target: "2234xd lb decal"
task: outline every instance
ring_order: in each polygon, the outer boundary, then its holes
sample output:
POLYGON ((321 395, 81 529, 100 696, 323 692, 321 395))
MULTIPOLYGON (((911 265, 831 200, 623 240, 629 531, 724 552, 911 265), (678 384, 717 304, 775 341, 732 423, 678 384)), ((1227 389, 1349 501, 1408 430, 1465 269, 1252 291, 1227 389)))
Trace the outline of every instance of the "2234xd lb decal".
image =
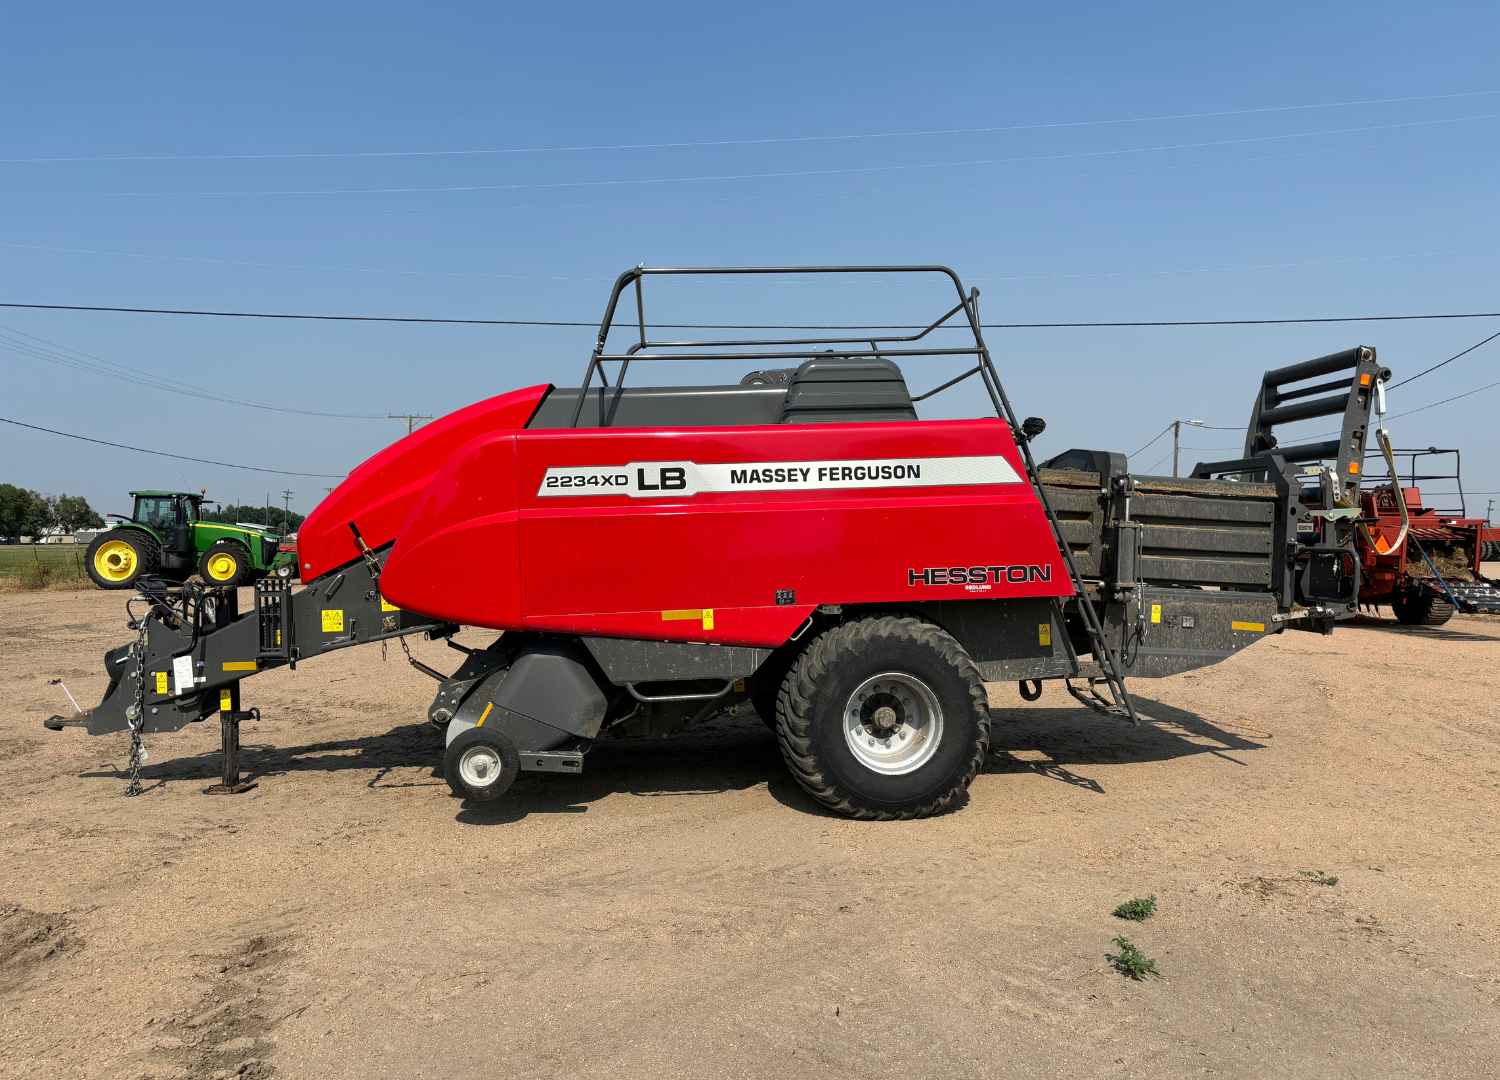
POLYGON ((689 461, 633 463, 617 466, 550 467, 546 470, 537 493, 538 497, 620 495, 634 498, 687 497, 706 492, 750 492, 1008 484, 1021 482, 1016 470, 1000 455, 701 464, 689 461))

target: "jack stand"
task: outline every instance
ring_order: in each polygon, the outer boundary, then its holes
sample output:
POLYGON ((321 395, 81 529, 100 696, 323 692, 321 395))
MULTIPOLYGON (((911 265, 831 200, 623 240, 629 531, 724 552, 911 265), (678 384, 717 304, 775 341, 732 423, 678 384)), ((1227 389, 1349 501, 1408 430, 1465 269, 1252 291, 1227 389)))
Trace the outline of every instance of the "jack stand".
POLYGON ((221 744, 223 757, 221 782, 204 789, 204 794, 223 795, 243 793, 257 787, 257 781, 240 779, 240 724, 242 720, 259 720, 258 709, 243 711, 239 709, 239 688, 236 682, 232 687, 220 691, 221 744))

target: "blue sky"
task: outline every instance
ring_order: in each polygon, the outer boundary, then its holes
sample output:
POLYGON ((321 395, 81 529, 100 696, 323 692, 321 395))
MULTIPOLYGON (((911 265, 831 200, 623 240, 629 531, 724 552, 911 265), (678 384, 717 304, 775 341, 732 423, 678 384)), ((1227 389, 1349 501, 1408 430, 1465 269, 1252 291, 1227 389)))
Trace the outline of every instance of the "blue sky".
MULTIPOLYGON (((594 320, 614 275, 631 264, 946 262, 982 289, 987 320, 1016 322, 1498 310, 1496 180, 1500 11, 1493 4, 1157 5, 863 4, 780 5, 501 5, 265 4, 229 11, 202 5, 28 7, 9 14, 0 109, 0 301, 594 320)), ((0 311, 0 415, 138 445, 310 473, 342 473, 406 429, 393 422, 284 415, 174 395, 37 358, 84 354, 214 393, 331 413, 441 412, 521 384, 577 381, 593 337, 589 330, 412 327, 0 311)), ((1368 342, 1401 378, 1500 329, 1499 320, 1262 328, 992 331, 989 340, 1018 411, 1050 420, 1042 451, 1084 445, 1131 452, 1177 415, 1240 425, 1262 369, 1368 342)), ((0 480, 88 496, 100 510, 124 510, 129 486, 204 486, 226 502, 291 487, 305 512, 334 480, 269 476, 134 455, 0 426, 0 480)), ((924 320, 942 301, 932 291, 841 286, 664 296, 659 317, 792 321, 924 320)), ((1471 490, 1500 490, 1499 389, 1393 423, 1397 444, 1462 446, 1471 490)), ((1397 413, 1500 379, 1499 341, 1393 394, 1397 413)), ((1187 458, 1223 456, 1236 434, 1203 430, 1185 438, 1187 458)), ((1159 442, 1134 464, 1164 470, 1159 442)))

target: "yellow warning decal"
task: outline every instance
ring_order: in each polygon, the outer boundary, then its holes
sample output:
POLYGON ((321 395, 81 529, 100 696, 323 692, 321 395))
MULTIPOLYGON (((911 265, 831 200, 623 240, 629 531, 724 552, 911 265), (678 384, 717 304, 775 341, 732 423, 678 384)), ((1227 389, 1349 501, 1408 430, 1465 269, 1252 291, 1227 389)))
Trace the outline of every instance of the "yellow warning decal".
POLYGON ((1052 644, 1052 628, 1050 622, 1038 624, 1038 638, 1040 646, 1047 647, 1052 644))
POLYGON ((494 703, 491 700, 486 706, 476 724, 476 728, 483 727, 484 724, 494 707, 494 703))
POLYGON ((381 595, 380 602, 380 608, 383 613, 388 613, 400 611, 399 607, 390 603, 381 595))
POLYGON ((709 630, 714 629, 714 609, 671 609, 661 611, 661 617, 663 621, 699 621, 702 629, 709 630))
POLYGON ((222 665, 222 669, 227 672, 238 671, 257 671, 257 661, 225 661, 222 665))
POLYGON ((219 705, 220 711, 230 711, 232 708, 232 696, 231 691, 227 689, 220 690, 219 701, 219 705))
POLYGON ((1151 624, 1160 624, 1162 620, 1162 604, 1153 604, 1151 608, 1151 624))
POLYGON ((1231 628, 1236 631, 1259 632, 1264 632, 1265 628, 1265 624, 1261 622, 1243 621, 1232 621, 1231 628))
POLYGON ((168 694, 168 674, 165 670, 154 673, 155 681, 155 693, 162 695, 168 694))
POLYGON ((344 632, 344 609, 322 609, 321 614, 321 630, 326 633, 344 632))

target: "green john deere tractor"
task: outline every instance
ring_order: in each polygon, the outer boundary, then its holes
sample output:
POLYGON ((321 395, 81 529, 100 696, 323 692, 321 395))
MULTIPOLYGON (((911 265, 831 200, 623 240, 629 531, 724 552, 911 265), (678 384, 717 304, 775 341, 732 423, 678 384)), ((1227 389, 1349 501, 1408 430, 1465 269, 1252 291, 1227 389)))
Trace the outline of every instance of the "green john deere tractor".
POLYGON ((281 536, 264 528, 199 520, 204 494, 165 491, 131 491, 135 507, 129 520, 114 514, 115 526, 97 536, 87 548, 85 567, 90 578, 102 589, 131 589, 141 577, 152 576, 180 582, 196 571, 208 584, 224 586, 246 585, 272 572, 288 577, 295 569, 296 558, 294 550, 282 551, 281 536))

